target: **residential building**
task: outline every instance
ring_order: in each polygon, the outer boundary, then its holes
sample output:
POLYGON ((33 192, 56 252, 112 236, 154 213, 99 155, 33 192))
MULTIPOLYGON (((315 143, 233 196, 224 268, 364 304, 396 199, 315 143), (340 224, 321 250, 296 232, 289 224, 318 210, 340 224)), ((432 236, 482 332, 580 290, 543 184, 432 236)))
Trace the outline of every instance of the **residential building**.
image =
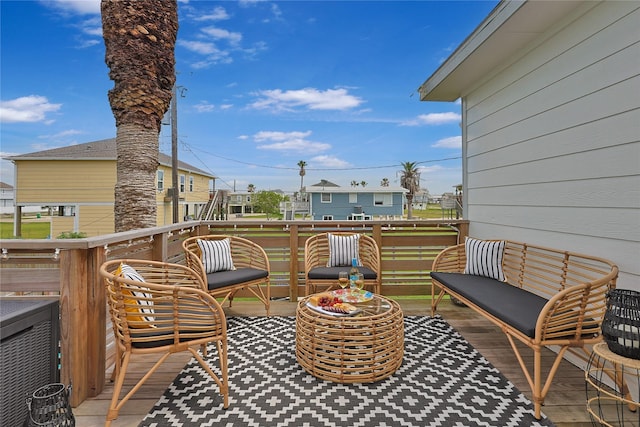
POLYGON ((241 216, 244 214, 253 213, 253 202, 252 200, 253 192, 245 191, 234 192, 236 191, 228 193, 227 205, 228 213, 231 217, 231 215, 241 216))
POLYGON ((305 187, 309 202, 309 211, 313 220, 366 220, 386 218, 402 218, 404 206, 406 202, 405 197, 407 190, 401 187, 372 187, 366 186, 342 187, 327 180, 323 180, 315 185, 305 187))
POLYGON ((478 27, 419 88, 421 101, 461 101, 462 119, 463 197, 464 217, 470 221, 469 235, 481 238, 504 238, 600 256, 614 261, 620 269, 617 287, 640 290, 640 126, 640 3, 620 1, 502 1, 478 27))
MULTIPOLYGON (((54 149, 8 157, 15 165, 15 234, 20 235, 20 214, 30 206, 49 206, 55 213, 51 221, 51 236, 55 237, 64 232, 80 232, 90 236, 112 233, 114 229, 114 189, 116 181, 116 139, 106 139, 54 149)), ((179 221, 197 216, 210 199, 215 177, 209 173, 183 162, 178 162, 179 221)), ((157 225, 163 225, 173 223, 172 196, 172 163, 170 157, 160 152, 156 183, 157 225)))
POLYGON ((11 185, 0 181, 0 213, 13 213, 14 205, 14 187, 11 185))

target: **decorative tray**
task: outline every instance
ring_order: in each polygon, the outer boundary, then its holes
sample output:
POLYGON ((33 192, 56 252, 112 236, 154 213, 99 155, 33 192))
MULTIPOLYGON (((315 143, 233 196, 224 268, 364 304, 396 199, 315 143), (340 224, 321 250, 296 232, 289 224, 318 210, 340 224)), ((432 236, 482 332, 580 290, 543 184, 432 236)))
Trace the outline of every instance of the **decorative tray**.
POLYGON ((360 303, 369 301, 373 298, 374 294, 369 291, 365 291, 346 289, 339 289, 329 292, 334 296, 338 297, 344 301, 348 303, 360 303))
POLYGON ((332 316, 339 317, 352 316, 357 314, 361 312, 362 310, 358 308, 355 310, 348 313, 342 313, 329 311, 324 309, 320 306, 317 306, 313 304, 309 301, 307 301, 306 305, 310 308, 320 313, 332 316))

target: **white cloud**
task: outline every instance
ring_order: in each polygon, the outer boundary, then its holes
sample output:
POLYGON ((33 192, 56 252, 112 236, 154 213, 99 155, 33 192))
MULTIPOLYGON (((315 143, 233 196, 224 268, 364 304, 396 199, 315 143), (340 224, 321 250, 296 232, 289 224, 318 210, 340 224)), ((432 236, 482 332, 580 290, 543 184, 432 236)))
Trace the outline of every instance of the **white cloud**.
POLYGON ((56 133, 58 134, 46 135, 42 135, 37 138, 42 139, 56 139, 83 134, 84 132, 75 129, 71 129, 69 130, 63 131, 56 133))
POLYGON ((44 122, 46 118, 46 113, 58 111, 63 104, 51 104, 46 97, 34 95, 31 95, 7 101, 0 101, 0 122, 6 123, 23 122, 44 122))
POLYGON ((177 44, 193 52, 204 55, 209 55, 215 53, 219 51, 215 45, 215 44, 208 42, 192 41, 182 40, 178 40, 177 44))
POLYGON ((308 140, 307 137, 311 135, 311 131, 301 132, 288 132, 266 131, 262 131, 257 133, 253 136, 254 140, 260 144, 256 145, 258 149, 301 153, 309 154, 318 153, 330 149, 331 145, 326 143, 316 142, 308 140))
POLYGON ((199 113, 205 113, 214 111, 215 107, 214 105, 209 103, 206 101, 201 101, 201 102, 195 105, 194 104, 194 109, 199 113))
POLYGON ((403 122, 401 125, 409 126, 432 125, 437 125, 453 123, 457 123, 461 121, 461 116, 459 113, 451 112, 446 112, 444 113, 432 113, 420 115, 417 118, 403 122))
POLYGON ((461 136, 453 136, 455 137, 450 137, 441 139, 431 146, 431 147, 438 148, 448 148, 457 149, 461 148, 461 136))
POLYGON ((314 167, 330 168, 346 168, 350 166, 350 163, 334 156, 325 155, 315 156, 310 161, 314 167))
POLYGON ((266 1, 264 0, 239 0, 239 4, 241 7, 245 7, 252 6, 258 3, 266 1))
POLYGON ((100 40, 93 39, 91 40, 83 40, 79 43, 78 47, 82 49, 91 47, 97 45, 101 43, 100 40))
POLYGON ((192 68, 201 69, 206 68, 212 65, 221 63, 226 64, 233 62, 230 52, 225 50, 220 50, 213 42, 178 40, 177 45, 185 48, 197 54, 205 56, 205 58, 192 64, 192 68))
POLYGON ((63 12, 77 14, 100 14, 100 0, 41 0, 42 3, 49 7, 57 9, 63 12))
POLYGON ((259 142, 268 140, 277 141, 281 141, 293 138, 304 138, 310 136, 312 132, 311 131, 301 132, 297 131, 291 132, 267 131, 260 131, 254 135, 254 140, 259 142))
POLYGON ((232 46, 238 46, 242 40, 242 34, 237 32, 231 32, 227 30, 219 28, 213 27, 208 27, 200 30, 205 34, 211 37, 215 40, 224 40, 228 41, 232 46))
POLYGON ((92 17, 81 22, 79 26, 83 33, 91 36, 102 37, 102 25, 100 17, 92 17))
POLYGON ((445 168, 439 165, 434 165, 432 166, 422 166, 418 168, 420 173, 423 174, 431 174, 441 172, 445 168))
POLYGON ((194 21, 215 21, 226 20, 230 18, 228 14, 224 8, 220 6, 216 6, 211 13, 207 13, 194 17, 194 21))
MULTIPOLYGON (((102 24, 100 14, 100 0, 39 0, 43 5, 56 11, 65 18, 68 19, 75 15, 94 15, 75 23, 70 25, 77 29, 83 34, 92 37, 102 38, 102 24)), ((91 39, 87 40, 78 35, 78 48, 82 49, 91 47, 101 43, 101 40, 91 39)))
POLYGON ((252 94, 261 98, 251 104, 250 107, 258 109, 292 110, 297 107, 305 107, 311 110, 345 110, 357 107, 365 101, 360 98, 349 94, 347 90, 343 88, 335 89, 330 89, 323 91, 313 88, 306 88, 299 90, 293 90, 283 91, 279 89, 273 90, 265 90, 252 94))

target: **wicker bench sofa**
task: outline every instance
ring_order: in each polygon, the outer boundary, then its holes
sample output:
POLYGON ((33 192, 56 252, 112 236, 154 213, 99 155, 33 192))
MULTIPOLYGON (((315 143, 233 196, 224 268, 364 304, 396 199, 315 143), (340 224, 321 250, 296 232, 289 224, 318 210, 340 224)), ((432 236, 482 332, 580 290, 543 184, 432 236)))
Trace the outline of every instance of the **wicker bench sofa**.
POLYGON ((541 418, 541 407, 560 363, 567 350, 586 361, 591 352, 583 346, 601 341, 601 324, 606 308, 606 291, 614 288, 618 273, 618 267, 608 260, 529 244, 510 241, 491 241, 467 238, 465 243, 450 247, 442 251, 434 261, 431 274, 432 280, 432 315, 436 314, 438 305, 446 293, 482 315, 501 328, 506 335, 531 388, 536 418, 541 418), (544 346, 558 346, 559 350, 544 382, 542 377, 541 351, 544 346), (532 373, 528 368, 516 344, 516 339, 533 350, 532 373))

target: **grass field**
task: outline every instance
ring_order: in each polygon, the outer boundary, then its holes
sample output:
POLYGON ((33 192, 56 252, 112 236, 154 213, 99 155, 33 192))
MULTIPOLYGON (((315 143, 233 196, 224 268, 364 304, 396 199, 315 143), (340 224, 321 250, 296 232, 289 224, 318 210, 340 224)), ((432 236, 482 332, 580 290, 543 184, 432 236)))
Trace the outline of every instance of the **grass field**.
MULTIPOLYGON (((42 239, 49 238, 50 230, 50 222, 22 222, 22 234, 21 238, 28 239, 42 239)), ((10 239, 15 238, 13 234, 13 222, 0 222, 0 238, 5 239, 10 239)))
MULTIPOLYGON (((21 238, 26 239, 42 239, 49 238, 50 228, 50 224, 47 220, 40 222, 22 222, 22 234, 21 238)), ((430 204, 427 209, 413 209, 413 217, 417 219, 443 219, 450 218, 445 214, 443 217, 443 212, 439 205, 435 204, 430 204)), ((0 224, 0 238, 5 239, 9 239, 14 238, 13 233, 13 222, 9 221, 2 221, 0 224)), ((260 219, 261 215, 257 215, 250 217, 253 219, 260 219)), ((266 213, 264 216, 266 220, 266 213)))

